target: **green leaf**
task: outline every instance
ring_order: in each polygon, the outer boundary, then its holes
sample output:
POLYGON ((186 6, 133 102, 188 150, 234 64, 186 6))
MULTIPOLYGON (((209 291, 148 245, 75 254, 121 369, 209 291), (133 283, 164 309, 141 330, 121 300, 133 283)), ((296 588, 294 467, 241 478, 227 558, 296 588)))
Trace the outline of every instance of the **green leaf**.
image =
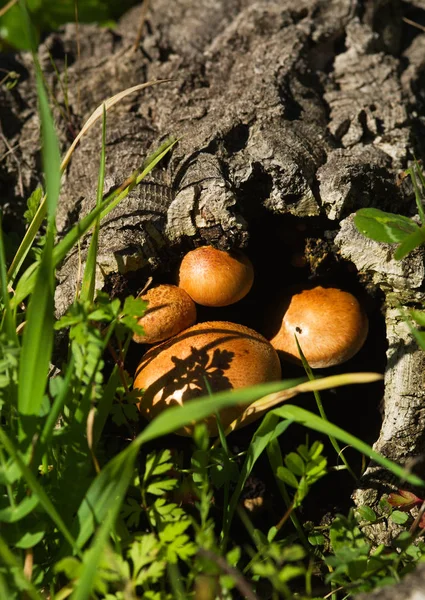
POLYGON ((125 299, 122 312, 126 315, 133 317, 141 318, 144 314, 147 308, 148 303, 140 298, 134 298, 133 296, 129 296, 125 299))
POLYGON ((364 505, 357 507, 356 512, 360 518, 360 519, 368 521, 372 523, 376 522, 376 513, 369 507, 365 505, 364 505))
POLYGON ((421 227, 418 231, 416 231, 405 238, 403 242, 399 246, 394 254, 394 258, 397 260, 401 260, 406 256, 412 251, 421 245, 425 242, 425 227, 421 227))
POLYGON ((281 570, 278 575, 279 581, 283 582, 287 582, 297 577, 304 575, 306 569, 302 566, 290 565, 285 565, 281 570))
MULTIPOLYGON (((26 594, 33 600, 43 600, 43 596, 39 594, 35 586, 28 579, 24 573, 21 564, 10 550, 2 537, 0 535, 0 556, 4 565, 8 567, 10 576, 15 580, 16 587, 20 590, 25 590, 26 594)), ((10 596, 4 596, 5 598, 10 596)))
MULTIPOLYGON (((166 562, 164 561, 155 560, 155 562, 152 562, 147 568, 142 570, 138 573, 137 578, 135 582, 136 585, 145 585, 148 580, 155 583, 163 579, 165 571, 166 566, 166 562)), ((158 600, 162 600, 161 596, 155 596, 158 600)), ((147 594, 144 594, 143 598, 148 598, 147 594)), ((155 592, 150 592, 153 594, 155 592)))
POLYGON ((57 573, 63 572, 68 579, 72 580, 77 578, 81 572, 82 564, 77 558, 68 556, 62 559, 55 563, 54 568, 54 572, 57 573))
POLYGON ((41 530, 37 530, 37 527, 33 527, 34 531, 26 531, 24 534, 15 544, 16 548, 26 549, 31 548, 35 546, 43 539, 45 535, 45 531, 43 526, 41 526, 41 530))
POLYGON ((298 490, 299 482, 293 473, 288 468, 284 467, 279 467, 277 471, 277 477, 281 480, 286 484, 298 490))
POLYGON ((408 312, 414 321, 418 324, 423 327, 425 327, 425 311, 421 311, 412 309, 413 310, 408 311, 408 312))
POLYGON ((235 547, 230 550, 230 551, 226 553, 226 560, 231 566, 236 567, 241 557, 241 551, 240 547, 236 546, 235 547))
POLYGON ((169 491, 175 488, 177 484, 177 479, 169 479, 150 483, 147 488, 146 491, 151 494, 160 496, 169 491))
POLYGON ((148 481, 151 478, 169 472, 173 467, 173 463, 171 459, 171 451, 167 448, 157 452, 153 452, 148 455, 146 459, 145 467, 144 482, 148 481))
POLYGON ((306 551, 301 545, 297 544, 293 544, 293 545, 285 547, 282 551, 280 557, 281 562, 291 562, 302 560, 306 555, 306 551))
POLYGON ((43 196, 43 191, 41 187, 37 187, 30 196, 27 201, 27 209, 24 213, 24 218, 29 225, 36 215, 36 214, 43 196))
POLYGON ((140 518, 144 510, 139 502, 134 499, 130 497, 123 506, 121 512, 122 517, 126 520, 127 526, 130 528, 136 528, 139 526, 140 518))
POLYGON ((314 546, 323 546, 325 543, 325 538, 323 534, 315 533, 308 535, 308 540, 311 545, 314 546))
POLYGON ((412 542, 412 535, 408 532, 410 531, 402 531, 396 538, 393 542, 393 546, 397 548, 399 548, 405 551, 408 549, 412 542))
POLYGON ((327 460, 324 456, 320 456, 308 462, 305 469, 306 471, 306 475, 307 479, 310 484, 316 481, 320 478, 326 474, 327 464, 327 460))
POLYGON ((0 521, 10 523, 19 521, 22 519, 35 509, 39 502, 38 496, 34 495, 25 497, 18 505, 8 507, 0 511, 0 521))
POLYGON ((304 475, 306 470, 304 462, 300 456, 294 452, 292 452, 285 456, 285 463, 287 467, 290 471, 296 475, 300 476, 300 477, 304 475))
POLYGON ((162 542, 167 543, 171 543, 179 536, 183 533, 190 527, 191 523, 190 519, 185 519, 174 523, 167 524, 163 531, 159 532, 159 536, 162 542))
POLYGON ((348 575, 351 581, 355 581, 361 579, 367 568, 368 562, 367 557, 360 557, 355 560, 351 561, 348 565, 348 575))
POLYGON ((390 519, 395 523, 400 525, 404 525, 409 519, 409 514, 398 510, 394 510, 390 515, 390 519))
POLYGON ((127 553, 128 557, 132 560, 134 573, 138 573, 141 569, 153 561, 157 555, 158 543, 155 535, 153 533, 141 536, 135 539, 127 553))
POLYGON ((403 242, 409 235, 418 231, 419 227, 412 219, 399 215, 385 212, 375 208, 365 208, 357 211, 354 218, 354 222, 359 232, 371 239, 378 242, 391 243, 396 243, 403 242))

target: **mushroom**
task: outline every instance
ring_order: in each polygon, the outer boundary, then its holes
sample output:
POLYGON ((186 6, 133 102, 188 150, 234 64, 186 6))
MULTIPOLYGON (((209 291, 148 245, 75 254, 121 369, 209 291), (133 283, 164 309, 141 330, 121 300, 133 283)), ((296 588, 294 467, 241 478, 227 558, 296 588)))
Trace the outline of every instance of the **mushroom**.
POLYGON ((182 288, 189 294, 194 301, 203 306, 218 307, 227 306, 241 300, 250 290, 253 284, 254 274, 252 263, 241 251, 225 252, 209 246, 203 246, 191 251, 185 255, 180 266, 178 284, 182 288))
POLYGON ((150 344, 160 342, 170 338, 195 323, 196 319, 196 307, 193 301, 185 291, 177 286, 164 284, 153 287, 139 297, 148 303, 148 308, 143 316, 137 323, 144 328, 144 334, 133 334, 133 340, 138 343, 146 343, 150 344))
MULTIPOLYGON (((268 341, 256 331, 242 325, 221 321, 200 323, 182 332, 173 338, 149 350, 143 357, 136 371, 133 387, 144 391, 139 405, 140 412, 149 420, 153 418, 168 406, 179 405, 212 392, 242 388, 266 382, 281 379, 281 367, 277 353, 268 341)), ((225 429, 244 412, 245 405, 226 408, 220 412, 220 417, 225 429)), ((215 415, 205 420, 210 436, 216 435, 218 430, 215 415)), ((193 423, 178 431, 179 435, 191 435, 193 431, 193 423)))
POLYGON ((303 353, 307 361, 312 368, 323 368, 338 365, 348 360, 356 354, 364 344, 368 331, 368 320, 357 299, 350 293, 334 288, 327 288, 319 286, 300 291, 286 296, 280 304, 274 325, 273 335, 269 336, 270 341, 281 357, 292 362, 301 363, 300 357, 295 339, 296 335, 303 353))

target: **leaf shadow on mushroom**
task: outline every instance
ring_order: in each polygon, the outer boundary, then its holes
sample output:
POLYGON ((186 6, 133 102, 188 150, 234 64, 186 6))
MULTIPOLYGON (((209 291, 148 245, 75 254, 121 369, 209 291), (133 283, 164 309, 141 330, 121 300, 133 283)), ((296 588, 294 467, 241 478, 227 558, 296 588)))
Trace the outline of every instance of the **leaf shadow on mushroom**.
POLYGON ((176 357, 171 357, 175 367, 169 374, 168 380, 172 378, 163 389, 162 395, 159 401, 163 401, 169 405, 180 404, 178 400, 171 397, 177 390, 181 390, 181 403, 208 394, 210 390, 216 392, 232 389, 232 385, 229 379, 225 376, 225 371, 229 369, 234 353, 226 350, 215 349, 211 358, 206 349, 197 349, 191 346, 191 354, 186 359, 180 359, 176 357))
POLYGON ((230 367, 234 354, 226 350, 214 349, 212 355, 208 348, 199 349, 191 347, 189 356, 183 359, 173 356, 171 359, 175 366, 143 391, 141 401, 146 412, 150 412, 152 417, 166 406, 181 405, 188 401, 208 395, 210 391, 217 392, 228 390, 234 388, 225 373, 230 367))

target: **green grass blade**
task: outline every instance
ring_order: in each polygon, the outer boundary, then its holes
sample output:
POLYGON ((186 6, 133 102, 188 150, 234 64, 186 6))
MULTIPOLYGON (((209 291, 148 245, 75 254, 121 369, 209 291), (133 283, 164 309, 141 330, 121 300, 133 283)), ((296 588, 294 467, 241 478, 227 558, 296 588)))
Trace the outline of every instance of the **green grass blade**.
POLYGON ((178 566, 178 563, 167 563, 167 570, 168 578, 172 591, 174 600, 187 600, 187 594, 186 594, 182 583, 182 579, 183 579, 178 566))
POLYGON ((291 419, 309 428, 333 437, 341 441, 354 447, 360 452, 391 472, 400 479, 416 486, 425 487, 425 481, 419 477, 411 473, 399 465, 384 457, 367 444, 347 432, 339 427, 323 419, 317 415, 295 405, 287 405, 280 408, 274 409, 273 413, 285 419, 291 419))
MULTIPOLYGON (((93 442, 93 449, 95 449, 100 439, 104 427, 111 410, 114 400, 116 390, 121 381, 120 378, 119 366, 115 365, 106 385, 103 389, 102 397, 99 401, 94 425, 93 442)), ((132 338, 132 334, 129 334, 122 350, 122 359, 125 360, 132 338)))
POLYGON ((44 196, 32 221, 24 236, 24 237, 13 259, 8 271, 8 279, 10 284, 13 285, 15 279, 31 248, 37 233, 39 230, 46 215, 47 209, 46 197, 44 196))
MULTIPOLYGON (((0 571, 0 598, 10 598, 12 597, 12 593, 7 584, 6 578, 4 576, 0 571)), ((6 560, 4 559, 2 551, 1 553, 2 548, 0 548, 0 555, 3 559, 3 563, 7 564, 7 553, 6 556, 6 560)), ((9 568, 12 569, 12 565, 9 564, 9 568)), ((1 545, 1 540, 0 543, 1 545)), ((16 577, 15 580, 16 582, 16 577)))
POLYGON ((23 340, 19 368, 18 409, 21 415, 35 416, 39 414, 47 382, 53 341, 54 307, 54 271, 52 263, 53 239, 53 232, 51 228, 48 233, 36 279, 34 290, 30 300, 26 314, 27 320, 23 335, 23 340))
MULTIPOLYGON (((358 478, 350 466, 336 439, 330 435, 329 439, 337 455, 340 457, 346 468, 355 481, 358 481, 358 478)), ((298 338, 295 334, 295 339, 298 351, 305 371, 310 382, 311 381, 315 381, 315 377, 311 368, 306 359, 298 340, 298 338)), ((323 405, 320 394, 316 389, 313 393, 316 401, 320 416, 325 420, 328 420, 323 405)))
MULTIPOLYGON (((99 214, 95 221, 92 237, 88 251, 81 289, 80 297, 82 301, 88 300, 93 302, 95 293, 96 267, 96 263, 101 216, 99 214)), ((106 112, 105 105, 103 105, 102 134, 102 141, 101 156, 98 180, 96 207, 100 206, 102 202, 105 176, 106 152, 106 112)))
POLYGON ((285 432, 291 423, 291 419, 279 422, 275 414, 270 413, 265 415, 264 419, 256 431, 252 439, 248 448, 246 457, 236 486, 231 498, 227 513, 226 526, 223 537, 223 546, 226 546, 229 530, 241 493, 246 481, 259 457, 271 442, 285 432))
POLYGON ((283 390, 289 389, 295 385, 299 384, 299 379, 267 383, 256 386, 250 388, 226 391, 218 393, 211 397, 205 396, 202 398, 194 400, 182 407, 178 406, 165 410, 159 415, 148 425, 144 431, 133 443, 138 443, 139 438, 143 438, 141 443, 145 443, 167 434, 171 433, 194 421, 200 421, 210 415, 226 407, 238 404, 246 404, 251 403, 257 399, 272 393, 283 390))
POLYGON ((44 447, 49 443, 56 425, 57 421, 66 402, 68 394, 70 393, 70 386, 74 370, 74 364, 75 360, 72 354, 68 364, 66 373, 61 392, 56 397, 53 404, 50 409, 43 427, 40 437, 40 442, 44 447))
MULTIPOLYGON (((18 409, 21 414, 34 416, 39 414, 47 381, 49 365, 53 342, 54 300, 54 267, 52 261, 55 230, 55 217, 60 188, 60 155, 58 142, 43 82, 40 68, 36 54, 32 52, 35 66, 41 128, 42 154, 47 196, 47 205, 48 223, 45 246, 41 258, 32 296, 30 300, 26 316, 27 321, 24 331, 19 371, 18 409)), ((22 2, 24 20, 29 37, 31 34, 31 26, 25 6, 22 2)))
POLYGON ((103 522, 96 533, 94 541, 89 551, 89 560, 83 561, 83 568, 72 596, 72 600, 86 600, 92 597, 91 594, 94 582, 97 575, 97 568, 104 554, 105 548, 114 525, 119 513, 120 508, 120 504, 116 503, 109 510, 103 522))
MULTIPOLYGON (((74 524, 73 531, 76 536, 76 548, 81 549, 94 532, 97 526, 104 521, 109 512, 114 508, 119 511, 127 489, 132 479, 134 466, 138 451, 138 447, 132 444, 113 458, 94 480, 80 506, 74 524)), ((111 523, 111 528, 115 524, 111 523)))
POLYGON ((38 497, 40 504, 44 509, 46 513, 55 524, 67 542, 74 548, 75 544, 74 539, 69 531, 60 515, 54 506, 36 477, 30 469, 24 462, 19 453, 10 439, 0 427, 0 442, 10 456, 15 462, 32 493, 38 497))
POLYGON ((1 295, 4 308, 3 316, 1 320, 2 326, 7 334, 8 339, 12 341, 17 341, 16 327, 14 315, 11 307, 6 269, 6 263, 4 245, 2 223, 2 214, 0 210, 0 273, 1 295))
POLYGON ((50 222, 54 220, 59 196, 61 179, 60 162, 60 154, 58 141, 50 109, 46 92, 43 84, 41 72, 37 58, 34 56, 36 71, 38 99, 39 99, 39 114, 41 122, 42 153, 47 199, 47 215, 50 222))

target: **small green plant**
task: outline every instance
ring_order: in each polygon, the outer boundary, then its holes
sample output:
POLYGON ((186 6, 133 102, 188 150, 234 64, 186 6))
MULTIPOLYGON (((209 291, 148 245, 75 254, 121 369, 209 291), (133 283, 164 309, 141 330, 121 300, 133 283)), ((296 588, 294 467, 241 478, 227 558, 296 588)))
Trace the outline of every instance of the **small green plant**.
MULTIPOLYGON (((378 242, 397 245, 394 255, 395 260, 401 260, 413 251, 425 243, 425 213, 423 205, 423 201, 425 190, 425 178, 421 164, 415 160, 411 167, 404 172, 403 178, 410 177, 414 191, 419 220, 406 217, 402 215, 385 212, 375 208, 367 208, 358 210, 355 215, 354 222, 359 232, 370 239, 378 242)), ((425 332, 421 330, 425 325, 425 312, 415 309, 405 310, 400 307, 400 312, 421 349, 425 351, 425 332)))
POLYGON ((422 201, 422 197, 425 186, 425 177, 419 164, 416 160, 412 166, 403 174, 410 177, 413 185, 420 223, 413 219, 401 215, 385 212, 375 208, 368 208, 360 209, 355 213, 354 222, 360 233, 373 240, 379 242, 391 244, 399 244, 394 254, 395 260, 401 260, 416 248, 425 243, 425 214, 422 201))

